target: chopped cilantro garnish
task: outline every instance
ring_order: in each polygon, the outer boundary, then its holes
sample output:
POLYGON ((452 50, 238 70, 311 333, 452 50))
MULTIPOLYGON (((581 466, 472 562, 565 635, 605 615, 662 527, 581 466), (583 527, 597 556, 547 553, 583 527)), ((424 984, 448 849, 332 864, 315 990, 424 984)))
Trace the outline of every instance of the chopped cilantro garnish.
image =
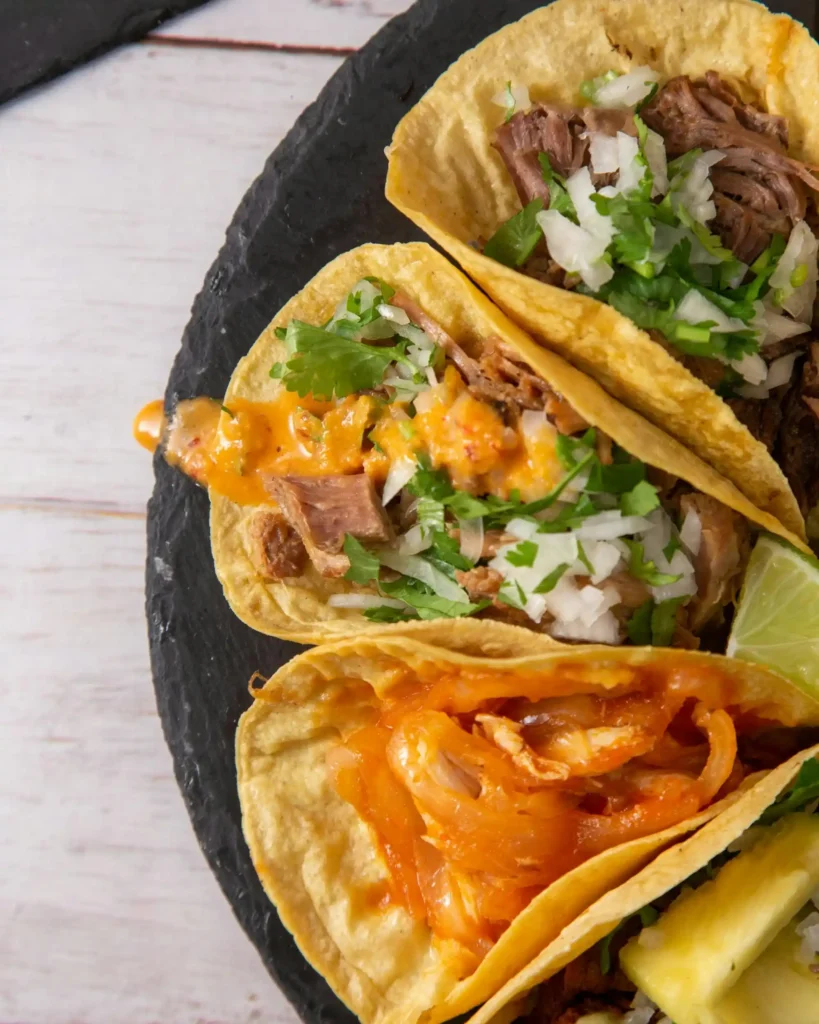
POLYGON ((624 539, 624 543, 628 546, 631 553, 628 572, 635 578, 642 581, 653 587, 669 585, 681 579, 681 574, 673 575, 658 571, 654 562, 644 558, 644 545, 640 542, 624 539))
POLYGON ((506 553, 504 558, 512 565, 516 567, 532 567, 538 552, 538 544, 528 540, 523 540, 517 546, 506 553))
POLYGON ((432 546, 423 553, 423 557, 442 571, 447 575, 454 579, 456 570, 468 570, 474 567, 473 562, 461 554, 458 542, 442 530, 438 530, 433 533, 432 540, 432 546))
POLYGON ((535 216, 543 210, 543 201, 537 198, 525 206, 522 210, 500 226, 484 247, 484 254, 495 261, 510 267, 520 267, 530 258, 542 236, 541 230, 535 216))
POLYGON ((378 579, 380 568, 379 559, 365 548, 357 539, 350 534, 346 534, 343 546, 343 550, 350 562, 350 567, 345 574, 345 579, 358 584, 366 584, 378 579))
POLYGON ((682 549, 682 545, 678 535, 675 532, 671 537, 668 543, 663 550, 663 555, 669 562, 676 552, 682 549))
POLYGON ((581 541, 577 539, 578 559, 585 567, 590 575, 594 575, 594 568, 587 555, 581 541))
POLYGON ((379 587, 385 595, 402 600, 416 611, 419 618, 427 620, 442 617, 452 618, 472 615, 486 608, 492 602, 486 601, 476 604, 452 601, 438 596, 426 585, 420 581, 404 576, 394 581, 382 582, 379 587))
POLYGON ((434 498, 425 496, 418 499, 418 504, 416 512, 418 521, 422 529, 429 530, 443 531, 445 524, 445 506, 434 498))
POLYGON ((597 93, 601 86, 610 82, 619 77, 620 73, 613 70, 610 70, 604 74, 591 79, 585 80, 581 83, 579 91, 581 96, 593 104, 596 102, 597 93))
POLYGON ((539 153, 538 158, 543 178, 549 188, 550 203, 549 208, 562 214, 577 222, 577 213, 573 202, 566 188, 566 180, 553 170, 549 157, 546 153, 539 153))
POLYGON ((639 516, 644 516, 660 506, 660 502, 657 488, 652 485, 646 480, 642 479, 629 491, 621 494, 620 501, 620 509, 624 516, 632 515, 639 516))
POLYGON ((634 460, 606 465, 598 460, 592 467, 585 490, 591 493, 605 493, 617 495, 624 495, 628 492, 633 492, 645 478, 645 465, 638 460, 634 460))
POLYGON ((404 342, 394 346, 374 347, 293 319, 287 329, 287 343, 293 346, 294 357, 287 362, 285 368, 276 363, 271 370, 271 376, 282 378, 286 388, 304 397, 309 394, 320 399, 331 399, 334 394, 338 398, 379 387, 389 366, 395 361, 409 363, 404 353, 406 346, 404 342))
POLYGON ((628 621, 627 630, 630 642, 636 646, 648 646, 652 643, 651 619, 654 603, 653 599, 649 599, 635 610, 628 621))
POLYGON ((771 824, 787 814, 802 810, 810 803, 819 798, 819 761, 812 759, 803 764, 789 791, 763 813, 759 819, 759 823, 765 825, 771 824))
POLYGON ((398 609, 387 606, 377 606, 365 610, 363 614, 370 621, 381 623, 393 623, 413 620, 419 618, 418 614, 414 611, 410 609, 398 609))
POLYGON ((536 594, 545 594, 552 591, 568 569, 569 567, 568 563, 561 563, 540 582, 533 592, 536 594))
POLYGON ((676 611, 688 598, 681 597, 658 602, 650 599, 643 603, 632 615, 627 626, 628 635, 632 644, 640 646, 668 646, 672 641, 676 624, 676 611))

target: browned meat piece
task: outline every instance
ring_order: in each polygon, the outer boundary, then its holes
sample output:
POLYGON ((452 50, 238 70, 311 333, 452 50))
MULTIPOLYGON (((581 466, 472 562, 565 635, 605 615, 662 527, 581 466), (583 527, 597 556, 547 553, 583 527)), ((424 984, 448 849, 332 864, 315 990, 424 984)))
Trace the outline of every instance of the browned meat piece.
MULTIPOLYGON (((586 1015, 605 1012, 626 1013, 636 989, 620 970, 616 969, 606 976, 601 972, 599 948, 593 947, 567 965, 564 969, 541 985, 537 992, 537 1002, 526 1019, 527 1024, 574 1024, 586 1015)), ((627 937, 636 930, 632 926, 615 939, 615 948, 621 947, 627 937)))
POLYGON ((630 610, 635 610, 651 598, 651 594, 646 584, 630 575, 624 571, 613 573, 606 581, 606 585, 613 585, 619 594, 622 606, 630 610))
POLYGON ((545 242, 542 242, 531 258, 521 268, 522 272, 528 276, 555 287, 567 290, 573 290, 576 286, 579 276, 568 273, 547 255, 545 249, 545 242))
POLYGON ((476 603, 487 598, 493 598, 497 595, 503 581, 503 577, 497 570, 482 566, 479 566, 470 570, 460 570, 455 573, 457 582, 466 590, 471 601, 476 603))
MULTIPOLYGON (((716 359, 700 356, 693 356, 680 353, 679 349, 674 349, 673 355, 676 351, 676 356, 691 373, 714 390, 720 386, 725 378, 726 368, 725 364, 716 359)), ((675 348, 667 343, 663 346, 668 350, 675 348)))
MULTIPOLYGON (((601 131, 614 136, 618 130, 636 133, 632 116, 628 111, 562 108, 539 104, 526 111, 515 114, 509 122, 497 128, 493 144, 502 156, 523 204, 540 197, 547 207, 551 198, 538 158, 541 153, 547 154, 554 171, 565 178, 588 163, 589 140, 581 137, 587 130, 601 131)), ((611 183, 610 176, 593 176, 597 187, 611 183)))
POLYGON ((777 393, 772 393, 769 398, 761 400, 753 399, 728 399, 727 403, 740 421, 747 427, 754 437, 765 445, 769 451, 773 451, 779 432, 783 415, 782 396, 777 393))
POLYGON ((289 523, 297 530, 314 566, 325 576, 342 576, 349 567, 349 561, 342 551, 345 534, 349 533, 358 539, 385 542, 392 539, 392 530, 370 479, 362 473, 354 475, 268 477, 265 482, 269 493, 276 500, 289 523))
POLYGON ((692 509, 699 515, 702 527, 700 549, 694 561, 698 593, 688 605, 689 629, 697 634, 707 622, 718 615, 722 608, 735 598, 748 552, 750 540, 748 524, 742 517, 710 496, 695 492, 682 497, 680 503, 682 516, 692 509))
POLYGON ((302 573, 307 559, 307 553, 299 535, 282 514, 276 511, 263 509, 253 514, 248 525, 248 534, 249 552, 253 565, 265 580, 276 580, 298 576, 302 573))
POLYGON ((714 198, 717 214, 712 225, 722 244, 727 248, 742 262, 750 264, 765 250, 770 243, 772 235, 771 231, 767 230, 762 215, 721 193, 715 193, 714 198))
POLYGON ((786 118, 761 111, 752 105, 743 103, 723 81, 717 72, 707 71, 704 86, 701 82, 696 91, 701 103, 719 120, 727 121, 731 119, 731 115, 745 127, 759 134, 767 135, 785 149, 788 145, 788 131, 786 118), (708 102, 723 104, 718 114, 708 102), (725 110, 725 106, 731 108, 730 112, 725 110))
POLYGON ((519 356, 498 338, 491 337, 486 340, 478 365, 480 375, 469 382, 473 390, 481 397, 481 389, 485 387, 485 381, 489 382, 490 390, 483 393, 483 397, 491 397, 500 388, 504 396, 503 400, 527 409, 541 409, 553 394, 550 386, 527 367, 519 362, 519 356))
POLYGON ((589 425, 566 399, 553 392, 546 400, 545 409, 547 417, 561 434, 570 435, 585 431, 589 425))
POLYGON ((810 352, 795 385, 791 389, 784 403, 782 428, 779 437, 778 460, 784 471, 804 515, 809 513, 819 501, 819 343, 813 342, 810 347, 810 352))

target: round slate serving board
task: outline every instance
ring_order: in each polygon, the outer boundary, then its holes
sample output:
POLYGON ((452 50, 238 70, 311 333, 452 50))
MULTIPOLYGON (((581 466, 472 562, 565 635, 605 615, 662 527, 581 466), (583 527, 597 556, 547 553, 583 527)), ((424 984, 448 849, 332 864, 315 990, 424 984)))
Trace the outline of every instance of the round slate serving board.
MULTIPOLYGON (((362 243, 407 241, 420 238, 416 228, 386 202, 383 193, 386 164, 384 152, 398 121, 454 59, 489 34, 543 4, 533 0, 421 0, 410 11, 392 21, 340 69, 274 153, 244 199, 227 232, 226 241, 197 299, 166 389, 166 405, 200 394, 223 395, 233 368, 280 307, 334 256, 362 243)), ((159 711, 178 780, 201 847, 236 915, 281 989, 305 1022, 348 1022, 354 1019, 302 957, 261 888, 242 836, 234 766, 234 734, 238 719, 250 702, 246 682, 256 670, 267 676, 300 651, 297 646, 253 633, 230 612, 214 573, 208 535, 207 494, 157 459, 155 489, 148 512, 147 606, 153 674, 159 711)), ((814 5, 795 0, 788 11, 812 26, 814 5)))

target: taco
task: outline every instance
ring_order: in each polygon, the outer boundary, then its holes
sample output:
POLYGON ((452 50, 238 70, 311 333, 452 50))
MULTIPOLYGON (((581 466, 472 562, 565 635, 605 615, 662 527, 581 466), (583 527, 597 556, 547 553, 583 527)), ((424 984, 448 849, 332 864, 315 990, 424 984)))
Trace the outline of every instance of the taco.
MULTIPOLYGON (((605 394, 599 386, 555 355, 534 344, 447 261, 424 244, 364 247, 336 259, 279 313, 235 371, 224 400, 198 399, 179 403, 161 441, 167 458, 210 488, 213 560, 228 601, 242 620, 261 631, 304 642, 319 642, 400 622, 402 630, 437 620, 440 642, 463 645, 486 654, 523 652, 536 633, 546 645, 557 639, 695 646, 722 617, 740 581, 752 530, 763 527, 798 545, 802 542, 682 446, 605 394), (453 619, 479 618, 453 635, 453 619)), ((162 433, 154 419, 151 442, 162 433)))
MULTIPOLYGON (((454 256, 473 279, 524 329, 600 381, 610 392, 676 437, 797 534, 819 499, 819 348, 813 338, 817 269, 816 207, 819 130, 813 107, 819 92, 819 48, 803 27, 756 4, 719 0, 609 0, 559 0, 496 33, 457 61, 398 125, 390 151, 387 198, 454 256)), ((819 537, 819 517, 810 529, 819 537)))
POLYGON ((819 748, 813 747, 772 771, 730 807, 695 834, 658 856, 648 867, 590 907, 473 1017, 471 1024, 485 1024, 499 1013, 520 1017, 522 1024, 741 1024, 814 1024, 819 1018, 819 819, 816 809, 819 796, 819 748))
POLYGON ((244 832, 260 880, 303 954, 364 1023, 448 1019, 490 999, 596 900, 643 868, 659 851, 736 803, 758 780, 755 770, 783 762, 806 741, 804 733, 819 722, 819 705, 768 670, 709 654, 639 648, 564 647, 519 659, 479 659, 393 635, 347 640, 315 648, 294 659, 253 694, 255 702, 240 720, 236 742, 238 781, 244 832))

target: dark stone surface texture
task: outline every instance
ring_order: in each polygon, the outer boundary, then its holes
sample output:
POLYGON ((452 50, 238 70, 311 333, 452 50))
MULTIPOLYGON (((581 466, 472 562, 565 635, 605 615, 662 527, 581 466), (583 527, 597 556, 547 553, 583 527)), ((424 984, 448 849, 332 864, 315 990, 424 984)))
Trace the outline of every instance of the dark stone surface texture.
MULTIPOLYGON (((419 237, 416 229, 387 204, 382 194, 386 165, 383 151, 398 120, 451 62, 480 39, 540 5, 532 0, 421 0, 408 13, 395 19, 340 69, 269 160, 237 211, 223 247, 196 301, 165 394, 169 408, 180 397, 223 394, 233 368, 279 308, 331 258, 360 243, 405 241, 419 237)), ((201 490, 157 459, 155 490, 148 511, 147 615, 157 701, 178 780, 200 844, 238 918, 277 983, 304 1021, 337 1024, 353 1019, 299 953, 261 889, 242 837, 235 781, 233 736, 238 718, 250 702, 245 685, 254 670, 269 675, 299 650, 295 646, 253 633, 229 612, 214 573, 208 537, 208 499, 201 490)))
MULTIPOLYGON (((50 80, 116 46, 139 39, 171 17, 202 5, 206 0, 0 0, 0 104, 32 86, 50 80)), ((269 0, 274 3, 288 0, 269 0)))

